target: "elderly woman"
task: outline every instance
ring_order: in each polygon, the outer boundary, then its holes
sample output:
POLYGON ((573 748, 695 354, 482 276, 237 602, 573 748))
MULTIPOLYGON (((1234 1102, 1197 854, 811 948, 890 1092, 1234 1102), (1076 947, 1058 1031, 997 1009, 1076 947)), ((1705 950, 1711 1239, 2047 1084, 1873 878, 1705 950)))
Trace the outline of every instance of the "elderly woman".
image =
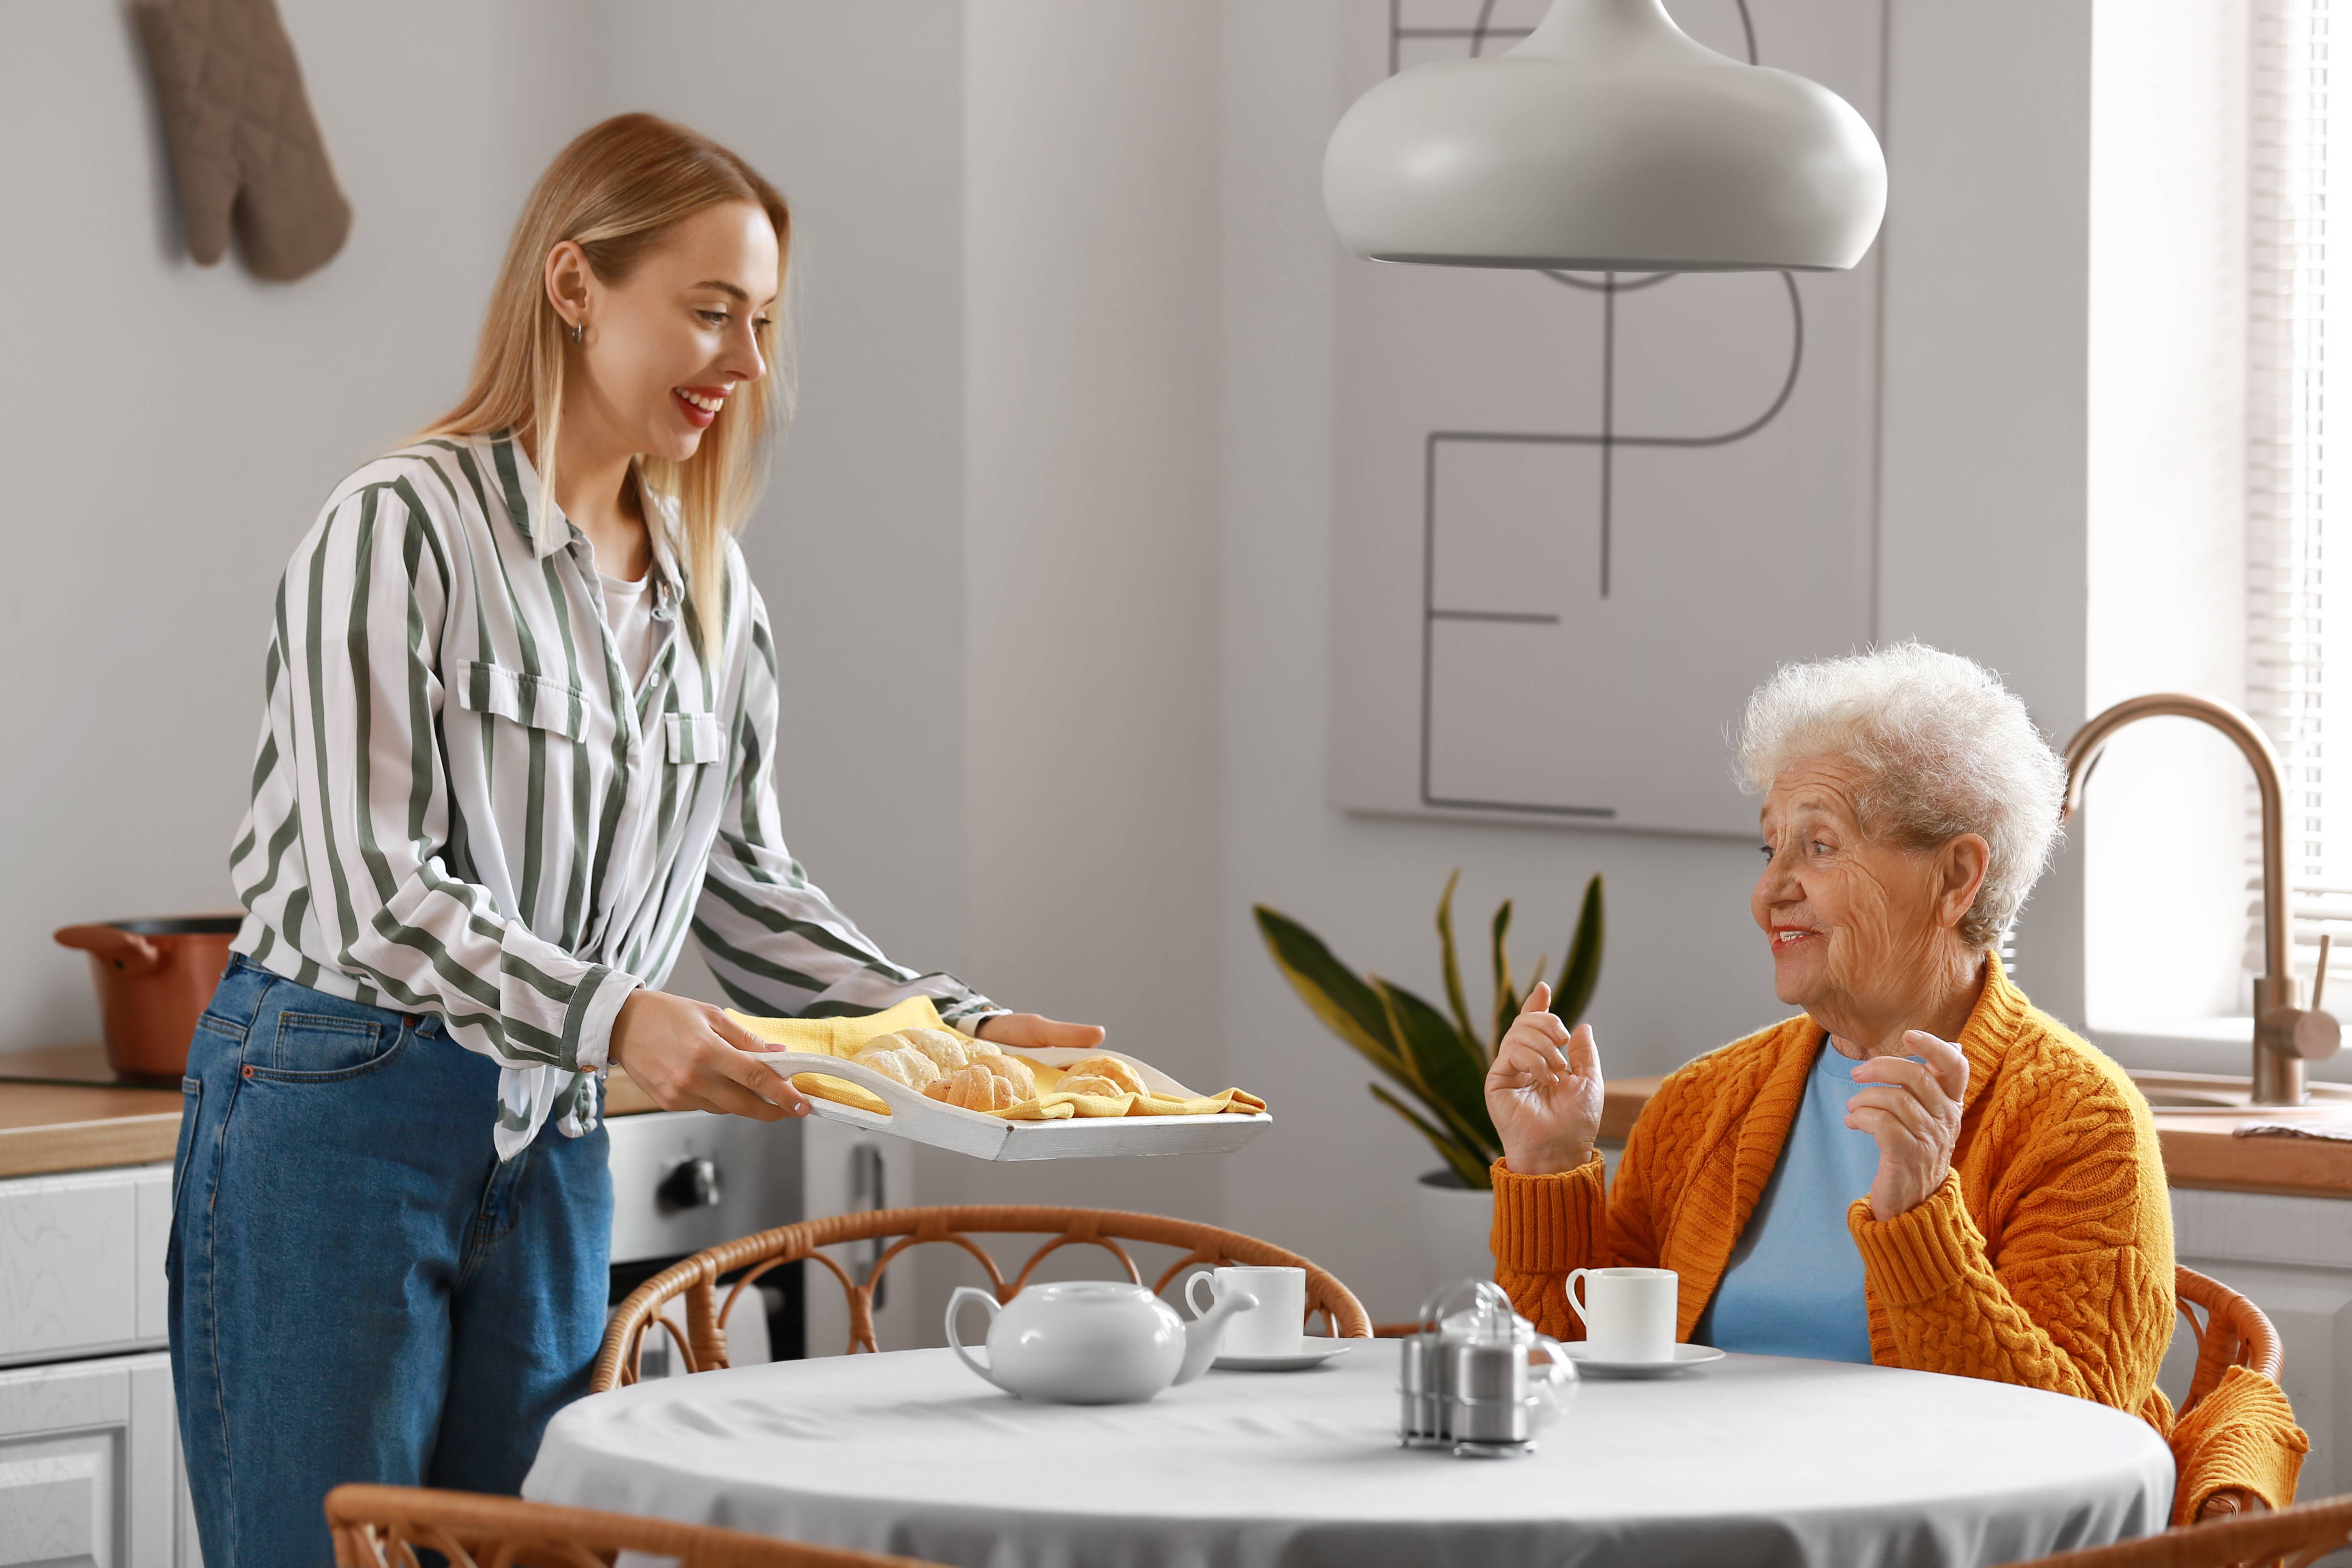
POLYGON ((1578 1337, 1564 1303, 1564 1277, 1579 1266, 1660 1266, 1679 1274, 1678 1337, 1737 1351, 1858 1362, 1992 1379, 2065 1393, 2141 1414, 2171 1437, 2184 1464, 2178 1516, 2192 1519, 2211 1497, 2289 1503, 2302 1442, 2273 1385, 2241 1372, 2178 1426, 2154 1381, 2174 1329, 2174 1262, 2166 1179, 2147 1104, 2116 1065, 2026 1000, 1992 951, 2048 860, 2060 822, 2064 772, 2016 698, 1969 660, 1914 644, 1783 669, 1750 699, 1738 748, 1744 786, 1761 796, 1762 866, 1750 910, 1770 949, 1778 997, 1802 1014, 1698 1058, 1667 1078, 1633 1126, 1612 1191, 1595 1149, 1604 1080, 1591 1028, 1565 1029, 1540 986, 1499 1047, 1485 1091, 1505 1152, 1494 1172, 1497 1280, 1545 1332, 1578 1337))

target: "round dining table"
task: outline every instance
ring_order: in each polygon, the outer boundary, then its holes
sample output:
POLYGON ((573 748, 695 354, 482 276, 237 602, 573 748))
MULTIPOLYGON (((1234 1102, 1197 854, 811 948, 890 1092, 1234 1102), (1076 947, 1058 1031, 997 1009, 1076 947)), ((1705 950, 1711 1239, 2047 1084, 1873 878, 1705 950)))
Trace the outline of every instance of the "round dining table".
POLYGON ((943 1350, 785 1362, 652 1381, 583 1399, 554 1416, 523 1491, 530 1498, 881 1552, 968 1568, 1387 1568, 1409 1565, 1727 1564, 1911 1568, 1996 1563, 2147 1534, 2166 1524, 2175 1469, 2166 1444, 2140 1419, 2089 1401, 1990 1382, 1858 1365, 1738 1355, 1655 1381, 1584 1379, 1529 1456, 1489 1460, 1398 1447, 1397 1342, 1366 1340, 1314 1370, 1279 1373, 1214 1371, 1143 1404, 1090 1407, 1026 1403, 986 1384, 943 1350))

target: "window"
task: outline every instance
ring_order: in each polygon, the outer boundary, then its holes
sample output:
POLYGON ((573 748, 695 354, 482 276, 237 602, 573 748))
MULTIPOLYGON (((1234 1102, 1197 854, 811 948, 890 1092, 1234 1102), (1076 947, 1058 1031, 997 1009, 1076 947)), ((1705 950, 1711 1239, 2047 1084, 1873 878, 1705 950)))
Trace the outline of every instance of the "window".
MULTIPOLYGON (((2336 111, 2329 68, 2329 0, 2254 0, 2250 35, 2246 541, 2246 705, 2278 749, 2284 780, 2287 871, 2294 890, 2296 967, 2310 965, 2323 929, 2335 932, 2334 969, 2352 973, 2352 656, 2346 645, 2352 589, 2330 600, 2326 571, 2329 543, 2352 568, 2352 480, 2338 470, 2352 460, 2352 434, 2331 447, 2328 399, 2332 369, 2339 395, 2352 400, 2352 258, 2330 261, 2329 197, 2352 198, 2352 121, 2336 111)), ((2259 804, 2248 791, 2248 972, 2261 971, 2259 804)))

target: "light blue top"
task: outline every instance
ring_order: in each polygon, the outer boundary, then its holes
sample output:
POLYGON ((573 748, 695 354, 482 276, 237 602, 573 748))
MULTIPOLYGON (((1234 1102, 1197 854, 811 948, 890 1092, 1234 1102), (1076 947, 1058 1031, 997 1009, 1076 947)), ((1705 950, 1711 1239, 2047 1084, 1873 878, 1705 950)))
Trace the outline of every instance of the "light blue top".
POLYGON ((1879 1151, 1872 1135, 1845 1126, 1846 1102, 1858 1089, 1850 1075, 1856 1063, 1828 1046, 1824 1037, 1784 1149, 1733 1252, 1722 1281, 1692 1333, 1693 1342, 1737 1352, 1868 1363, 1872 1361, 1864 1287, 1864 1266, 1848 1227, 1846 1212, 1853 1200, 1867 1194, 1879 1165, 1879 1151))

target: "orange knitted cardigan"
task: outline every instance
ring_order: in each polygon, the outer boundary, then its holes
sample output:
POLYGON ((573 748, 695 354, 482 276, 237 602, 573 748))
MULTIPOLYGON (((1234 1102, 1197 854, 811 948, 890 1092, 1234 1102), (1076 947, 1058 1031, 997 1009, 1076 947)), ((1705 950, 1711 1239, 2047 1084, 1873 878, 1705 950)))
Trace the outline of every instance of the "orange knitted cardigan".
MULTIPOLYGON (((1991 956, 1980 1001, 1958 1040, 1969 1067, 1961 1128, 1948 1179, 1921 1205, 1886 1221, 1873 1219, 1866 1197, 1851 1205, 1848 1223, 1864 1262, 1868 1326, 1874 1363, 2008 1382, 2071 1394, 2140 1414, 2171 1442, 2180 1469, 2174 1516, 2185 1521, 2217 1488, 2242 1485, 2275 1509, 2290 1504, 2305 1441, 2275 1384, 2238 1368, 2179 1421, 2154 1381, 2175 1327, 2174 1264, 2168 1186, 2147 1102, 2114 1062, 2030 1004, 1991 956)), ((1678 1339, 1687 1338, 1713 1293, 1790 1131, 1822 1032, 1802 1015, 1704 1056, 1668 1077, 1636 1121, 1608 1193, 1598 1154, 1580 1169, 1546 1176, 1517 1176, 1496 1162, 1492 1245, 1498 1281, 1541 1331, 1563 1339, 1582 1337, 1563 1301, 1566 1274, 1581 1266, 1665 1267, 1679 1273, 1678 1339)))

